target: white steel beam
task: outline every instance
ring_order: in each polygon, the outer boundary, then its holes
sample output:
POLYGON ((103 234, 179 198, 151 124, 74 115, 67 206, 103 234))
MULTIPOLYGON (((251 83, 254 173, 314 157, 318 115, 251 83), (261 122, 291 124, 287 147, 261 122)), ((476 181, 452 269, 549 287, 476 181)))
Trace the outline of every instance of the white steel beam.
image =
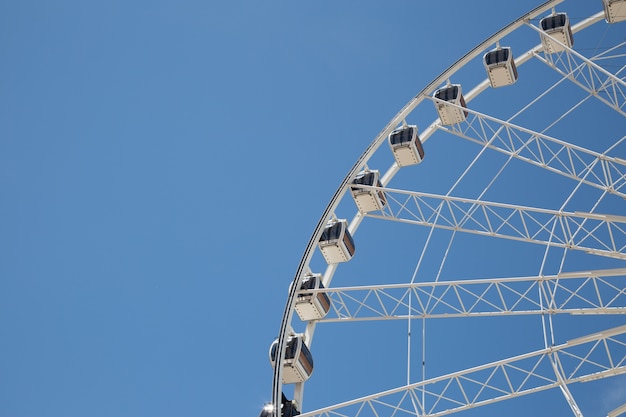
POLYGON ((603 332, 576 339, 555 347, 551 347, 510 358, 389 390, 314 411, 301 414, 301 417, 355 417, 420 416, 438 417, 508 399, 580 382, 585 382, 626 373, 626 326, 620 326, 603 332), (554 373, 553 362, 557 362, 561 368, 558 376, 554 373))
POLYGON ((307 293, 325 293, 331 298, 331 310, 327 316, 317 322, 336 322, 417 318, 443 318, 543 314, 626 314, 626 267, 610 270, 586 271, 546 276, 427 282, 334 288, 326 288, 322 290, 306 290, 307 293))
POLYGON ((370 186, 362 186, 374 190, 384 191, 388 202, 384 212, 376 212, 366 213, 367 217, 377 218, 481 235, 527 242, 574 250, 581 250, 595 255, 622 259, 626 259, 626 217, 622 216, 579 212, 570 212, 530 207, 418 192, 370 186))
MULTIPOLYGON (((449 126, 437 126, 438 130, 446 132, 514 158, 585 184, 622 197, 626 199, 626 160, 599 153, 549 136, 481 113, 471 109, 465 109, 469 114, 468 118, 462 123, 449 126)), ((436 99, 430 98, 434 101, 441 101, 436 99)))

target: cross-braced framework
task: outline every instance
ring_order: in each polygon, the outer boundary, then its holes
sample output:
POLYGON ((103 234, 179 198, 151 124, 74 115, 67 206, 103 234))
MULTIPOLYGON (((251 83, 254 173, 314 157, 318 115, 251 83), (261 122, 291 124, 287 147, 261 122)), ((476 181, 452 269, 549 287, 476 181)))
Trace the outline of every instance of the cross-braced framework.
MULTIPOLYGON (((587 58, 571 48, 564 45, 552 37, 551 41, 559 43, 564 49, 557 53, 536 53, 535 57, 588 93, 624 116, 626 116, 626 82, 614 74, 608 71, 594 62, 601 59, 610 59, 610 53, 623 47, 625 43, 613 47, 591 58, 587 58)), ((528 25, 540 34, 541 30, 533 25, 528 25)))
MULTIPOLYGON (((575 416, 582 416, 576 384, 589 381, 587 386, 626 374, 626 307, 626 195, 625 118, 626 114, 625 49, 623 35, 608 48, 600 48, 598 41, 589 55, 550 38, 561 47, 549 54, 537 41, 550 36, 539 29, 538 20, 567 1, 550 0, 510 24, 470 51, 430 83, 398 112, 358 159, 333 196, 310 239, 291 286, 276 350, 284 353, 286 337, 298 332, 310 348, 317 326, 348 328, 406 323, 406 379, 362 394, 371 394, 329 406, 318 403, 316 411, 301 407, 302 417, 361 417, 438 416, 456 413, 556 388, 561 407, 564 401, 575 416), (349 204, 352 217, 347 230, 354 235, 358 254, 348 267, 352 274, 372 280, 378 284, 333 287, 333 276, 344 267, 337 263, 315 265, 316 245, 328 220, 348 217, 339 213, 358 173, 373 166, 392 130, 404 125, 427 126, 418 135, 426 151, 425 164, 408 168, 395 161, 381 176, 379 185, 359 184, 359 188, 380 199, 378 209, 354 213, 354 204, 349 204), (521 334, 522 353, 496 350, 497 361, 450 372, 425 372, 426 323, 491 323, 502 319, 531 322, 541 341, 538 346, 521 334), (488 78, 473 87, 464 84, 465 103, 442 102, 434 92, 452 82, 463 84, 462 70, 475 64, 487 52, 506 44, 516 31, 532 34, 531 48, 514 60, 522 84, 525 76, 521 66, 530 61, 538 64, 530 69, 550 74, 546 77, 526 77, 532 88, 517 86, 516 108, 500 112, 499 106, 510 87, 496 88, 473 108, 473 99, 490 89, 488 78), (385 252, 393 267, 397 259, 408 260, 409 266, 398 270, 367 269, 385 256, 374 255, 352 270, 359 257, 361 233, 355 234, 363 222, 419 231, 419 243, 380 245, 397 247, 412 253, 385 252), (475 270, 465 277, 464 246, 484 244, 504 258, 517 256, 506 251, 532 248, 531 273, 510 271, 510 275, 484 274, 475 270), (324 295, 329 309, 321 318, 294 320, 295 301, 324 295), (454 107, 460 120, 444 126, 439 118, 420 119, 436 104, 454 107), (500 196, 500 175, 510 170, 530 184, 526 189, 515 188, 500 196), (609 123, 596 122, 595 116, 583 128, 560 129, 565 122, 589 116, 588 109, 600 108, 609 123), (412 322, 423 324, 421 360, 412 360, 412 322), (454 165, 456 177, 426 191, 415 190, 425 181, 436 182, 449 164, 454 165), (325 288, 299 288, 305 275, 323 267, 321 282, 325 288), (535 113, 526 112, 551 102, 547 118, 536 124, 526 125, 535 113), (567 330, 556 326, 590 318, 595 325, 567 330), (446 266, 460 260, 462 274, 449 274, 446 266), (463 148, 448 159, 440 157, 458 144, 463 148), (554 194, 545 206, 537 194, 545 191, 554 194), (430 140, 447 141, 445 146, 429 148, 430 140), (440 159, 429 166, 430 152, 438 152, 440 159), (569 88, 571 95, 554 93, 560 88, 569 88), (416 383, 417 369, 421 363, 421 379, 416 383), (511 204, 510 195, 523 204, 511 204), (604 64, 609 61, 619 66, 611 68, 604 64), (579 135, 578 129, 594 135, 579 135), (405 172, 416 172, 406 180, 405 172)), ((571 24, 573 36, 605 20, 602 12, 593 11, 590 17, 571 24)), ((277 405, 282 394, 281 369, 279 355, 273 381, 273 402, 277 405)), ((297 404, 303 406, 304 382, 287 389, 297 404)), ((332 376, 316 376, 324 379, 312 389, 318 396, 328 392, 332 376)), ((611 417, 626 409, 626 398, 621 398, 611 417)), ((491 336, 507 329, 489 330, 491 336)), ((482 247, 474 253, 485 256, 482 247)), ((279 417, 277 406, 272 417, 279 417)))
POLYGON ((368 213, 367 217, 386 219, 451 230, 522 241, 575 250, 579 250, 604 256, 626 259, 626 217, 622 216, 576 212, 569 212, 482 201, 456 197, 378 187, 367 187, 376 190, 384 191, 389 203, 383 213, 368 213))
MULTIPOLYGON (((466 109, 470 115, 467 120, 462 123, 449 126, 436 126, 441 131, 452 134, 508 156, 561 175, 576 181, 622 197, 626 199, 626 159, 598 153, 523 127, 483 114, 472 109, 466 109)), ((437 103, 441 100, 430 98, 437 103)))
POLYGON ((590 271, 549 276, 447 281, 378 285, 369 286, 307 290, 307 293, 326 293, 332 301, 331 312, 319 322, 420 318, 443 318, 540 314, 626 314, 626 289, 623 284, 626 277, 626 268, 612 270, 590 271))
POLYGON ((565 385, 583 382, 626 373, 626 326, 622 326, 563 344, 439 377, 412 384, 304 414, 300 417, 369 417, 392 416, 441 416, 565 385))

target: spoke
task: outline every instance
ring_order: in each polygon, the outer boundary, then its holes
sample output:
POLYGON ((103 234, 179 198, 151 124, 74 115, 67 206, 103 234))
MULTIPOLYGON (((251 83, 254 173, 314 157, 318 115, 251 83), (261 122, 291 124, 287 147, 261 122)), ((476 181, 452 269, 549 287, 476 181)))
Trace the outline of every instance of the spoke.
MULTIPOLYGON (((570 48, 561 44, 563 47, 563 51, 556 53, 551 53, 535 54, 535 57, 544 63, 564 77, 570 80, 589 94, 595 97, 608 106, 619 113, 626 116, 626 82, 603 68, 591 60, 587 58, 570 48)), ((543 36, 547 36, 538 28, 533 25, 528 25, 543 36)), ((551 38, 551 42, 559 42, 555 39, 551 38)))
POLYGON ((542 314, 626 314, 626 290, 625 284, 626 268, 609 270, 589 271, 548 276, 507 278, 379 285, 343 288, 329 288, 307 292, 324 292, 331 298, 332 306, 328 315, 319 322, 336 322, 391 319, 424 318, 442 318, 542 314))
POLYGON ((384 211, 367 213, 367 217, 379 218, 481 235, 521 241, 586 252, 596 255, 621 259, 626 259, 626 217, 622 216, 591 213, 559 211, 431 194, 419 192, 367 186, 363 187, 386 192, 388 204, 384 211))
POLYGON ((439 130, 449 133, 520 160, 616 195, 626 199, 626 160, 601 154, 551 137, 478 112, 471 109, 466 109, 470 115, 464 123, 448 126, 436 126, 439 130))
POLYGON ((315 411, 302 414, 301 417, 348 417, 427 416, 432 417, 446 415, 512 398, 562 386, 626 373, 626 325, 603 332, 583 337, 558 346, 537 351, 397 388, 315 411), (560 365, 560 372, 556 375, 552 363, 553 358, 560 365), (421 399, 423 393, 427 399, 428 408, 421 399))

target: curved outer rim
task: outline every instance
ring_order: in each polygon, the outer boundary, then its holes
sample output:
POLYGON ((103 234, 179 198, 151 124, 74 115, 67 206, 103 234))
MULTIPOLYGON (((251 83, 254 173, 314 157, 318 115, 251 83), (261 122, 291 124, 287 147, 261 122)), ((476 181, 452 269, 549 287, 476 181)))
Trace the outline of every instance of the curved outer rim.
MULTIPOLYGON (((280 417, 280 407, 282 395, 282 370, 287 337, 290 330, 290 324, 292 320, 296 296, 306 269, 310 263, 316 245, 327 222, 331 218, 343 197, 352 178, 364 167, 366 163, 385 140, 392 130, 398 126, 434 89, 442 84, 455 73, 466 64, 476 58, 497 41, 520 27, 528 21, 549 10, 566 0, 549 0, 518 18, 472 49, 444 71, 427 85, 396 114, 370 144, 356 162, 340 184, 320 218, 303 254, 292 282, 282 318, 279 333, 277 351, 281 353, 278 357, 273 370, 272 401, 273 408, 272 417, 280 417)), ((599 13, 573 27, 571 31, 576 32, 598 21, 603 19, 603 12, 599 13)), ((465 97, 467 102, 474 98, 488 87, 488 80, 485 80, 470 91, 465 97)), ((529 59, 533 53, 541 49, 541 44, 519 57, 515 62, 518 67, 529 59)), ((394 163, 382 179, 383 184, 387 183, 399 169, 394 163)), ((355 230, 362 218, 358 212, 350 225, 350 231, 355 230)), ((423 132, 426 137, 430 136, 434 127, 434 123, 423 132)))

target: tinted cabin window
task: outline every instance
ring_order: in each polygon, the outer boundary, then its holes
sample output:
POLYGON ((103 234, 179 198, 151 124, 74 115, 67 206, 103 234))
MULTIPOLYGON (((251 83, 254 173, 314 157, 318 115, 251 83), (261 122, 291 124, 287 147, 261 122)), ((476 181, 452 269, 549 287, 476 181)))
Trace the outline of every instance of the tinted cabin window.
MULTIPOLYGON (((331 303, 330 298, 327 294, 323 293, 319 293, 318 295, 318 299, 322 305, 325 311, 328 311, 331 303)), ((324 289, 324 287, 320 282, 320 289, 324 289)))
POLYGON ((277 344, 275 343, 274 342, 271 346, 270 354, 270 358, 272 362, 274 362, 276 358, 276 348, 277 344))
POLYGON ((338 239, 341 235, 342 228, 343 224, 341 222, 337 222, 330 226, 327 226, 321 236, 320 241, 329 241, 338 239))
MULTIPOLYGON (((302 289, 300 290, 307 290, 314 289, 316 288, 317 278, 316 276, 307 276, 309 277, 305 277, 300 288, 302 289)), ((301 296, 303 297, 310 296, 313 294, 309 293, 302 293, 301 296)))
POLYGON ((312 367, 313 367, 313 358, 311 353, 307 346, 304 344, 303 343, 301 352, 312 367))
POLYGON ((309 276, 304 279, 302 283, 301 288, 302 290, 315 289, 316 287, 317 278, 314 276, 309 276))
POLYGON ((287 345, 285 355, 285 359, 291 359, 295 358, 296 353, 300 339, 294 337, 289 339, 287 345))
POLYGON ((354 254, 355 248, 354 241, 352 237, 349 233, 345 233, 344 236, 344 244, 348 250, 351 256, 354 254))
MULTIPOLYGON (((291 337, 287 342, 286 350, 284 359, 292 359, 295 357, 300 339, 296 337, 291 337)), ((276 355, 278 344, 278 339, 272 344, 270 353, 271 361, 274 362, 276 361, 276 355)))
POLYGON ((375 181, 375 174, 372 172, 370 172, 357 176, 354 181, 354 184, 363 185, 374 185, 375 181))
POLYGON ((413 128, 409 127, 393 132, 390 138, 391 145, 401 144, 405 143, 410 142, 413 137, 413 128))
POLYGON ((424 157, 424 152, 423 147, 421 143, 421 141, 417 141, 417 146, 418 152, 420 156, 420 159, 423 159, 424 157))
POLYGON ((447 101, 452 101, 456 99, 458 95, 458 87, 456 86, 452 86, 438 90, 435 94, 435 97, 442 100, 447 101))
POLYGON ((487 65, 491 65, 496 64, 507 61, 509 58, 509 50, 510 49, 506 48, 505 49, 501 49, 489 52, 485 57, 485 61, 487 65))
POLYGON ((559 28, 566 26, 566 19, 567 19, 565 14, 558 14, 554 16, 545 17, 547 18, 542 19, 541 24, 543 31, 552 29, 559 28))
MULTIPOLYGON (((301 290, 312 290, 318 288, 322 290, 326 287, 322 284, 317 276, 308 276, 305 277, 301 286, 301 290), (319 281, 319 287, 316 286, 319 281)), ((330 304, 330 299, 328 295, 324 293, 318 293, 317 297, 325 311, 328 311, 330 304)), ((300 296, 312 296, 312 293, 304 293, 300 296)))
POLYGON ((271 346, 271 350, 270 357, 272 362, 275 362, 276 360, 276 351, 278 343, 278 341, 275 341, 271 346))

